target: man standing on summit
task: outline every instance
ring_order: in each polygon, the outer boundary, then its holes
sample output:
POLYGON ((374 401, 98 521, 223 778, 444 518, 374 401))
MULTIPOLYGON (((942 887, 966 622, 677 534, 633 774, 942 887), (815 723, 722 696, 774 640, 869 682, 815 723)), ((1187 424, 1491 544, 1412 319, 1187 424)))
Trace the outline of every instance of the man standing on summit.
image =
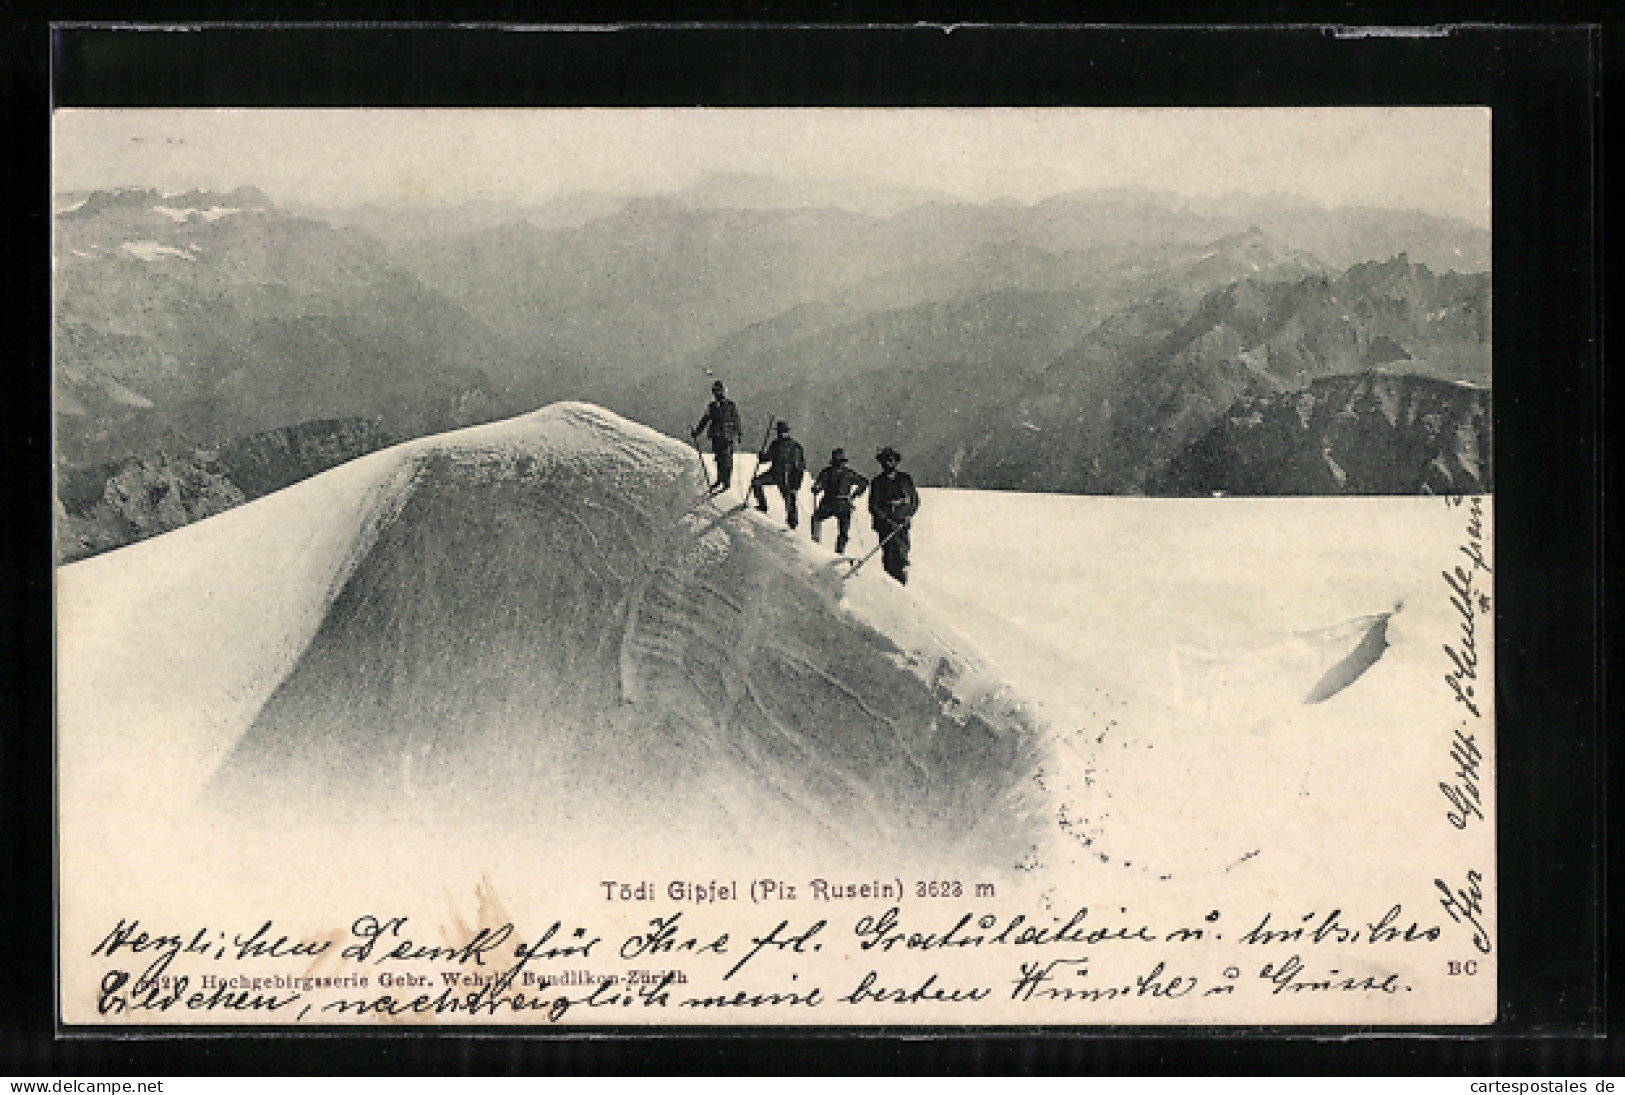
POLYGON ((901 584, 905 584, 910 551, 909 532, 912 518, 918 510, 920 499, 911 477, 898 469, 900 454, 889 445, 877 451, 876 458, 883 470, 869 483, 869 510, 875 532, 882 542, 884 570, 901 584))
POLYGON ((719 380, 712 384, 713 400, 708 406, 701 420, 691 432, 691 437, 697 440, 702 429, 707 433, 715 459, 716 469, 716 481, 710 488, 717 492, 732 486, 733 446, 743 438, 739 412, 734 402, 726 398, 725 385, 719 380))
POLYGON ((777 436, 763 453, 759 454, 759 462, 767 462, 769 467, 754 478, 751 486, 758 511, 767 512, 768 508, 763 489, 764 484, 775 484, 783 498, 788 528, 794 530, 799 524, 797 497, 805 470, 805 456, 801 445, 790 436, 790 425, 781 419, 775 426, 777 436))

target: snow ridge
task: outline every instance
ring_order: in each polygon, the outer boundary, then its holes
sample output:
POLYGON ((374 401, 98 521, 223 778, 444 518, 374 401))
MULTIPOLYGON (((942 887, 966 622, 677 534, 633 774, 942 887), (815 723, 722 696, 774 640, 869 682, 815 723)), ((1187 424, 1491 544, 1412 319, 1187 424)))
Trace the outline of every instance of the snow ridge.
MULTIPOLYGON (((1038 752, 1038 730, 940 621, 874 568, 846 583, 812 547, 791 541, 730 497, 706 501, 691 448, 584 403, 421 440, 362 459, 209 520, 63 570, 65 632, 100 592, 165 585, 167 634, 147 637, 191 682, 183 704, 168 702, 168 665, 147 661, 152 721, 135 736, 170 737, 184 799, 261 819, 375 818, 389 812, 497 817, 555 834, 611 824, 652 839, 702 835, 748 848, 763 833, 853 853, 880 841, 927 856, 953 849, 974 859, 1013 863, 1031 842, 1038 810, 1026 797, 1038 752), (174 659, 177 630, 191 629, 190 655, 174 659), (209 573, 229 560, 235 588, 209 573)), ((64 689, 81 700, 134 655, 122 619, 99 660, 77 650, 64 659, 64 689)), ((64 703, 64 736, 105 746, 114 711, 64 703)), ((148 597, 127 597, 130 615, 151 607, 148 597)))

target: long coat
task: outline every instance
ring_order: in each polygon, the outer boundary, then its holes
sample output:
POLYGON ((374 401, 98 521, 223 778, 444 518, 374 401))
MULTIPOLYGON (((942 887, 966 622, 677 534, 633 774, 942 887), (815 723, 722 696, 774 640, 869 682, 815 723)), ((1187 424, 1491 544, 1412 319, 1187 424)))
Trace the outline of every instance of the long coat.
POLYGON ((872 479, 869 484, 869 511, 877 529, 884 526, 888 529, 909 520, 919 509, 920 499, 911 477, 905 472, 895 471, 883 472, 872 479))
POLYGON ((741 421, 737 407, 733 401, 724 397, 715 399, 709 404, 694 432, 705 430, 711 441, 726 441, 730 443, 738 443, 742 436, 741 421))

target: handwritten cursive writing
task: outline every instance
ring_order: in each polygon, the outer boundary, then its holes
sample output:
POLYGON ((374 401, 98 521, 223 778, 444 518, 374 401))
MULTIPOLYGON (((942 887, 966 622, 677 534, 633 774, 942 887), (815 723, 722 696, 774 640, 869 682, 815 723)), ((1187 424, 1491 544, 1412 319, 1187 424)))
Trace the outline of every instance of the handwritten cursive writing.
MULTIPOLYGON (((1442 916, 1421 922, 1397 903, 1377 917, 1336 906, 1197 914, 1179 918, 1143 917, 1126 906, 1053 907, 1042 913, 893 905, 827 918, 772 918, 729 936, 704 926, 708 916, 694 909, 670 911, 608 938, 564 920, 524 937, 512 922, 465 930, 460 943, 436 945, 425 925, 404 916, 363 915, 342 929, 303 941, 256 917, 245 932, 213 927, 160 932, 126 916, 96 942, 93 955, 106 962, 90 984, 99 1013, 110 1018, 247 1015, 290 1022, 378 1019, 623 1022, 667 1016, 789 1015, 820 1007, 820 1015, 965 1015, 968 1022, 1001 1000, 1018 1009, 1068 1008, 1093 1012, 1157 1003, 1173 1010, 1208 999, 1224 1013, 1235 1000, 1314 994, 1375 1001, 1409 990, 1400 980, 1412 966, 1386 962, 1373 952, 1412 953, 1452 930, 1442 916)), ((1446 914, 1473 931, 1475 945, 1488 954, 1482 878, 1471 871, 1458 887, 1436 882, 1446 914)))
POLYGON ((1343 975, 1336 968, 1323 975, 1311 976, 1305 974, 1305 965, 1298 955, 1294 954, 1279 964, 1268 963, 1260 970, 1259 977, 1270 982, 1272 995, 1280 995, 1284 992, 1378 992, 1389 995, 1397 994, 1402 987, 1397 973, 1359 977, 1343 975))
POLYGON ((1123 997, 1178 999, 1195 992, 1199 980, 1193 976, 1168 974, 1166 962, 1158 961, 1148 972, 1128 977, 1123 985, 1107 984, 1078 987, 1058 984, 1053 972, 1062 967, 1073 967, 1071 971, 1076 978, 1086 978, 1089 973, 1087 956, 1022 963, 1010 999, 1019 1002, 1030 1002, 1036 997, 1043 1000, 1094 1002, 1108 1001, 1123 997))
POLYGON ((1448 822, 1457 830, 1464 830, 1471 819, 1483 820, 1479 782, 1479 767, 1482 756, 1474 735, 1466 732, 1465 727, 1457 727, 1449 754, 1450 760, 1456 769, 1450 782, 1441 782, 1438 786, 1449 805, 1446 815, 1448 822))
POLYGON ((1435 879, 1435 886, 1444 895, 1439 903, 1455 922, 1469 926, 1472 932, 1472 943, 1481 953, 1488 954, 1493 950, 1488 935, 1478 918, 1483 912, 1482 875, 1476 870, 1468 870, 1466 876, 1466 886, 1453 889, 1442 879, 1435 879))
MULTIPOLYGON (((730 979, 763 950, 770 946, 782 951, 788 950, 797 954, 808 953, 808 942, 826 926, 827 921, 820 919, 800 934, 781 938, 779 933, 789 929, 789 923, 786 919, 764 936, 752 938, 753 948, 723 976, 723 980, 730 979)), ((812 944, 811 951, 816 952, 822 950, 822 944, 812 944)))
POLYGON ((1477 589, 1475 582, 1479 572, 1491 573, 1484 554, 1481 500, 1475 498, 1470 503, 1466 542, 1459 549, 1469 560, 1468 566, 1457 565, 1441 574, 1450 592, 1450 602, 1459 615, 1461 636, 1459 648, 1449 643, 1443 645, 1443 650, 1451 666, 1444 679, 1455 697, 1474 717, 1482 717, 1477 692, 1479 658, 1476 637, 1476 614, 1488 611, 1488 598, 1477 589))
POLYGON ((876 987, 880 976, 877 971, 870 969, 852 992, 839 998, 842 1003, 859 1004, 867 1002, 905 1004, 928 1002, 973 1002, 982 1000, 991 995, 992 989, 979 987, 963 989, 941 987, 937 985, 939 974, 932 973, 914 989, 876 987))
POLYGON ((103 978, 97 994, 97 1014, 105 1015, 147 1010, 165 1012, 177 1007, 185 1010, 278 1011, 302 998, 298 992, 282 995, 246 990, 235 990, 223 983, 216 986, 213 992, 196 991, 187 995, 191 982, 189 977, 161 978, 146 976, 132 984, 127 971, 110 970, 103 978))
MULTIPOLYGON (((1086 926, 1089 908, 1078 909, 1063 925, 1057 917, 1052 919, 1059 927, 1030 923, 1025 915, 1018 914, 1004 921, 991 915, 964 914, 946 932, 905 932, 901 926, 901 910, 893 905, 878 917, 862 916, 854 927, 862 949, 889 952, 895 947, 925 951, 955 948, 1013 945, 1097 944, 1117 941, 1153 943, 1160 941, 1147 924, 1086 926)), ((1199 931, 1185 933, 1200 938, 1199 931)))

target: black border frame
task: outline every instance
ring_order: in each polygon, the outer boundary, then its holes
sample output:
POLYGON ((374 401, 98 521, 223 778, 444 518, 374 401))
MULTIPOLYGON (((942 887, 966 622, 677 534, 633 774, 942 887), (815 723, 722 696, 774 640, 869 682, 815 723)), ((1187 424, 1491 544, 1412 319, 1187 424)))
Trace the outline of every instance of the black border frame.
MULTIPOLYGON (((1603 467, 1599 163, 1600 25, 1461 25, 1442 35, 1346 35, 1318 26, 1064 25, 910 26, 916 9, 886 27, 860 26, 834 4, 801 15, 816 24, 637 23, 601 33, 448 28, 443 25, 228 25, 181 33, 21 21, 0 27, 1 90, 16 138, 3 170, 25 215, 4 273, 12 305, 23 303, 5 376, 5 466, 16 475, 1 547, 4 585, 0 854, 0 1071, 77 1073, 364 1072, 965 1072, 1144 1071, 1581 1072, 1617 1059, 1604 1034, 1604 833, 1605 749, 1603 572, 1603 467), (515 1034, 213 1034, 133 1040, 95 1029, 62 1041, 54 1028, 51 677, 48 106, 924 105, 1490 105, 1494 113, 1495 375, 1501 1018, 1493 1028, 1439 1029, 1434 1040, 1324 1028, 1182 1030, 1161 1028, 961 1029, 921 1042, 920 1031, 723 1029, 515 1034)), ((145 26, 206 16, 145 4, 145 26)), ((554 10, 549 23, 608 22, 602 12, 554 10)))

